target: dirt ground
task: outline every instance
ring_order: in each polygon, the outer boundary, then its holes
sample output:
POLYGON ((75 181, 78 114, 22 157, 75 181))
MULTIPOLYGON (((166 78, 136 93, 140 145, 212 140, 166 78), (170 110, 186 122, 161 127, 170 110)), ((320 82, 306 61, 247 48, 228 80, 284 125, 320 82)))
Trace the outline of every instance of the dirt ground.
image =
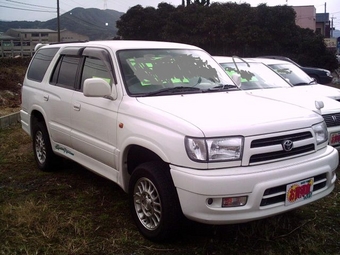
POLYGON ((30 58, 20 58, 16 59, 0 59, 0 117, 16 112, 20 109, 20 84, 22 84, 25 73, 30 60, 30 58))

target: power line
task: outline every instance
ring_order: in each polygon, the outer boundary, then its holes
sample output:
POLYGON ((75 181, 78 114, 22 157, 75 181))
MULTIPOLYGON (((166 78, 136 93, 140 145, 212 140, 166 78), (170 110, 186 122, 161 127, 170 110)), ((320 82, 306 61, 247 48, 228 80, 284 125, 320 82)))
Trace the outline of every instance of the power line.
POLYGON ((40 12, 55 13, 55 11, 50 11, 38 10, 22 8, 16 7, 6 6, 0 5, 0 7, 2 7, 12 9, 22 10, 29 11, 40 12))
POLYGON ((38 5, 30 4, 17 1, 10 0, 6 0, 6 1, 19 4, 31 6, 44 8, 55 9, 57 8, 53 7, 38 5))

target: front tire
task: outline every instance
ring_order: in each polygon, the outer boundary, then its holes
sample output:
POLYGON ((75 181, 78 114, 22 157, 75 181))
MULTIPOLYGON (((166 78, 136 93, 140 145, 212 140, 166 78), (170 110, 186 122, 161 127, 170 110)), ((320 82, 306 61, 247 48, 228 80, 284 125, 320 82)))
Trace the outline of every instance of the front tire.
POLYGON ((56 155, 54 154, 52 150, 49 136, 45 123, 40 121, 34 121, 33 131, 32 135, 33 139, 33 150, 35 159, 39 168, 43 171, 53 171, 54 169, 56 159, 56 155))
POLYGON ((141 234, 150 240, 158 242, 173 237, 179 228, 182 216, 178 199, 177 193, 172 181, 168 165, 162 162, 147 162, 149 163, 144 163, 137 167, 132 174, 129 186, 129 200, 131 212, 134 220, 141 234))

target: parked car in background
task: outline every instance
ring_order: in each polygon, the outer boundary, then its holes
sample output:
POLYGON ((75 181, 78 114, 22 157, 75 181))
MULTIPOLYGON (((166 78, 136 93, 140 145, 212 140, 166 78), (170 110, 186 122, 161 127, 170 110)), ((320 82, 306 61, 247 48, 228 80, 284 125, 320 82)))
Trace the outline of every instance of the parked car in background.
POLYGON ((306 91, 313 94, 322 95, 336 100, 340 102, 340 90, 336 88, 326 85, 321 85, 317 83, 310 77, 293 63, 281 60, 276 59, 260 58, 252 58, 253 61, 261 62, 265 64, 274 70, 282 76, 301 91, 306 91))
POLYGON ((332 82, 333 77, 330 71, 325 69, 313 67, 305 67, 300 65, 291 59, 287 57, 281 56, 262 56, 259 58, 264 58, 277 59, 287 61, 292 63, 301 69, 318 83, 321 84, 328 84, 332 82))
POLYGON ((257 62, 251 59, 232 57, 213 57, 225 70, 228 75, 238 84, 240 88, 249 92, 254 95, 262 96, 290 103, 316 111, 322 115, 326 123, 328 130, 329 144, 340 150, 340 103, 332 99, 305 91, 302 94, 300 89, 291 85, 290 83, 272 69, 260 62, 257 62))

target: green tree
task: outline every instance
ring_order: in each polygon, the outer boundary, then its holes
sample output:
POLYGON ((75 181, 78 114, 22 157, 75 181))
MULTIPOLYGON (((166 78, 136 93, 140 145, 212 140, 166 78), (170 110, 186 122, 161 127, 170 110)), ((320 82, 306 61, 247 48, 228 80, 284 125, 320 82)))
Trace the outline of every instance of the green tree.
POLYGON ((120 20, 117 21, 116 25, 118 29, 117 35, 121 36, 125 39, 146 40, 161 40, 162 25, 161 27, 157 18, 158 17, 156 9, 152 7, 148 7, 144 8, 140 5, 136 5, 128 10, 127 13, 121 16, 120 20))
POLYGON ((159 4, 157 9, 150 7, 143 8, 139 4, 131 8, 117 22, 118 34, 125 39, 150 40, 160 40, 187 43, 201 47, 213 55, 237 55, 241 57, 254 57, 264 55, 280 55, 289 57, 303 65, 322 67, 332 70, 338 67, 334 54, 328 52, 322 37, 307 29, 302 29, 295 24, 295 13, 292 7, 286 6, 267 7, 265 3, 253 8, 248 4, 239 4, 231 2, 222 4, 214 3, 210 5, 210 1, 187 1, 191 3, 186 6, 182 5, 177 7, 164 3, 159 4))

